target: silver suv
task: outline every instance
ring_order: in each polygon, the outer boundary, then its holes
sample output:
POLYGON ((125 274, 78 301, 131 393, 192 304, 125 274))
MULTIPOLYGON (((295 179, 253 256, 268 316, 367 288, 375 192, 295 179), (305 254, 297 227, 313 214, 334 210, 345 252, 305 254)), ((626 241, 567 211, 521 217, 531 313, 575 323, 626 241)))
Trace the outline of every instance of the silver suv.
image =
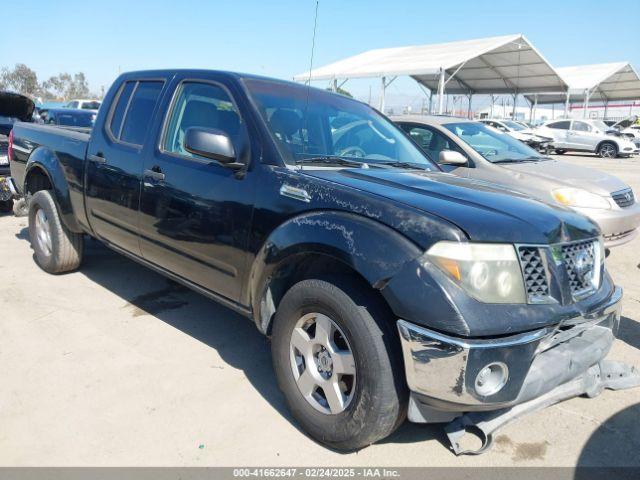
POLYGON ((582 151, 595 153, 604 158, 613 158, 619 156, 630 156, 640 151, 636 145, 625 137, 606 134, 612 129, 600 120, 577 120, 565 119, 548 121, 536 129, 536 133, 553 138, 553 147, 558 154, 562 154, 568 151, 582 151))
POLYGON ((632 189, 616 177, 591 169, 570 164, 544 156, 509 135, 481 123, 453 117, 415 116, 391 117, 433 160, 439 163, 444 170, 459 176, 488 181, 542 200, 548 203, 569 207, 589 217, 599 225, 605 239, 605 247, 609 248, 629 242, 637 235, 640 218, 640 205, 636 202, 632 189))

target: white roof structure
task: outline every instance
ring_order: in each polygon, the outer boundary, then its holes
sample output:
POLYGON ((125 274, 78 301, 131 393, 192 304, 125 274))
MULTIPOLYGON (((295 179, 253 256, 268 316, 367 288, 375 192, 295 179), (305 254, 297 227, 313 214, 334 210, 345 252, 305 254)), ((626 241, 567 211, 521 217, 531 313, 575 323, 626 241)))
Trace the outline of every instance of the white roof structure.
POLYGON ((433 91, 438 89, 441 72, 444 72, 446 93, 457 94, 468 94, 533 93, 566 91, 567 85, 554 69, 529 41, 521 34, 445 43, 371 50, 295 76, 295 81, 322 80, 344 80, 354 78, 391 78, 403 75, 410 76, 418 82, 433 91))
MULTIPOLYGON (((571 98, 575 98, 600 101, 623 100, 631 100, 640 99, 640 77, 631 64, 627 62, 586 65, 559 68, 556 70, 568 85, 571 98)), ((559 91, 553 94, 538 95, 537 103, 563 103, 566 99, 566 92, 559 91)), ((533 100, 533 95, 527 95, 528 100, 533 100)))

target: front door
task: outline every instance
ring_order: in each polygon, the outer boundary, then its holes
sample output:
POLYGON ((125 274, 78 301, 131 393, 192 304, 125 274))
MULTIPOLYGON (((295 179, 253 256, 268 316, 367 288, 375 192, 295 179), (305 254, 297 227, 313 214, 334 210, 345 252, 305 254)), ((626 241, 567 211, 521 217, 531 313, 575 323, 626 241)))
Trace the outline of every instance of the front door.
POLYGON ((156 149, 146 152, 140 210, 140 242, 144 258, 209 290, 235 301, 239 300, 246 261, 246 252, 255 188, 251 171, 243 176, 215 161, 189 152, 185 149, 184 140, 186 130, 192 126, 221 130, 230 135, 240 158, 247 162, 249 146, 246 128, 228 89, 220 83, 178 78, 174 80, 173 100, 163 124, 158 126, 160 142, 156 149))
POLYGON ((123 83, 113 103, 113 109, 109 114, 101 131, 94 131, 87 153, 86 194, 86 209, 90 225, 97 236, 136 255, 140 255, 138 236, 138 213, 143 162, 142 150, 150 123, 153 117, 164 82, 160 80, 133 80, 123 83))
POLYGON ((595 151, 596 147, 599 142, 600 136, 594 132, 593 126, 583 121, 573 120, 569 134, 572 140, 573 148, 590 151, 595 151))

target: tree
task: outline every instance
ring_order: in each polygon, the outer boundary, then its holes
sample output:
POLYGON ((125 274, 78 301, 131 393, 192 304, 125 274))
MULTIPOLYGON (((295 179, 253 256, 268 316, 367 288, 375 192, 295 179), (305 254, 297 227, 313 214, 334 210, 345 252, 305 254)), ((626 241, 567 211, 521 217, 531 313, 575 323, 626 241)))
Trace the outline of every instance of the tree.
POLYGON ((10 89, 25 95, 38 96, 41 92, 41 88, 38 82, 36 73, 24 64, 16 64, 13 70, 11 70, 5 67, 0 72, 0 83, 4 89, 10 89))
POLYGON ((49 98, 80 98, 89 96, 89 92, 88 83, 83 72, 80 72, 73 75, 73 76, 67 73, 62 73, 43 82, 42 86, 44 91, 46 92, 45 96, 49 98))

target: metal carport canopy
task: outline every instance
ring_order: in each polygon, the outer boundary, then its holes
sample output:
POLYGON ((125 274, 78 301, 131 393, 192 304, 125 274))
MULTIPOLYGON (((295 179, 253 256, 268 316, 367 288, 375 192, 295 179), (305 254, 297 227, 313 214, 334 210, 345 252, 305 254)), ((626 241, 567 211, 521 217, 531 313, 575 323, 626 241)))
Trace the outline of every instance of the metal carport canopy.
MULTIPOLYGON (((557 68, 558 73, 568 85, 571 98, 586 98, 605 102, 613 100, 633 100, 640 99, 640 77, 633 67, 629 62, 620 62, 616 63, 596 64, 557 68)), ((561 103, 565 101, 566 93, 562 92, 540 95, 537 99, 538 103, 561 103)), ((531 100, 533 96, 526 96, 531 100)))
POLYGON ((522 34, 446 43, 371 50, 295 76, 295 81, 322 80, 344 80, 353 78, 410 76, 431 90, 437 90, 443 71, 446 84, 444 92, 454 94, 483 94, 556 92, 566 90, 568 86, 547 61, 522 34))

